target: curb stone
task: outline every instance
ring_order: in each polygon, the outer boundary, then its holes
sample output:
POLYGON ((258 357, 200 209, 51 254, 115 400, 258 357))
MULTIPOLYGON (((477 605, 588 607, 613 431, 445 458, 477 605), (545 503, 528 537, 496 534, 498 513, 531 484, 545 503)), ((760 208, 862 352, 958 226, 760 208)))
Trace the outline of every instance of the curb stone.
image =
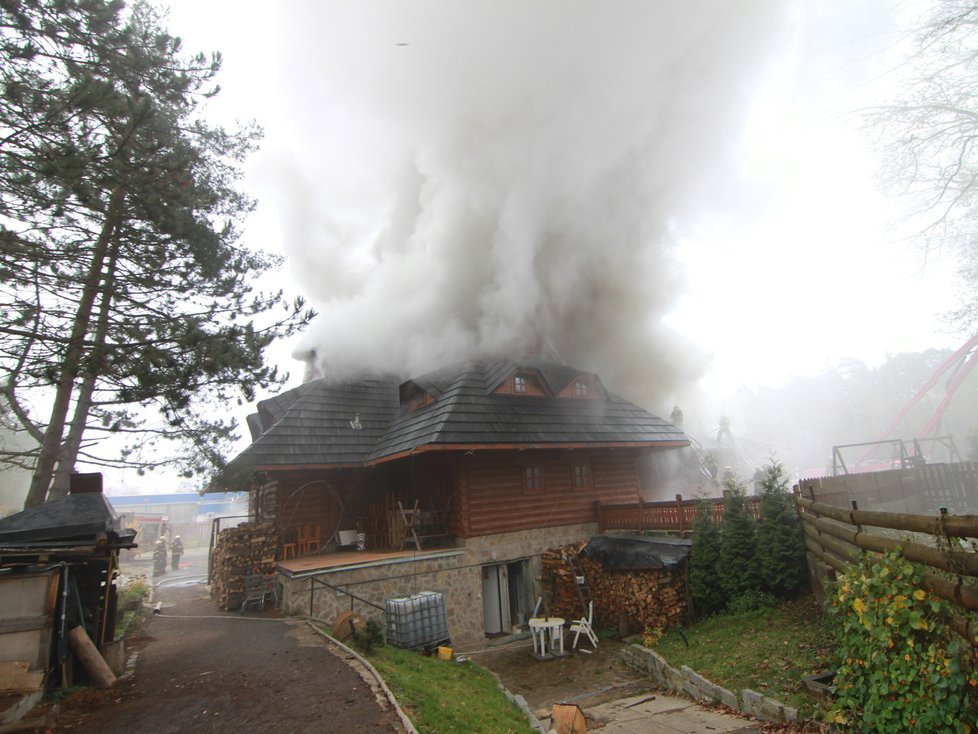
POLYGON ((494 672, 489 670, 496 681, 497 685, 508 699, 518 707, 526 717, 531 727, 542 734, 548 734, 548 730, 544 727, 540 721, 530 709, 524 697, 518 694, 514 694, 504 686, 500 677, 494 672))

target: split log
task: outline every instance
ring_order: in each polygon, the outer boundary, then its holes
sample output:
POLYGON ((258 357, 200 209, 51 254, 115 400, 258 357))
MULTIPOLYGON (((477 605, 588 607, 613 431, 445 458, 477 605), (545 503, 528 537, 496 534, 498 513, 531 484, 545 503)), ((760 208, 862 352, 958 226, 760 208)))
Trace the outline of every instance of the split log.
POLYGON ((594 603, 594 624, 599 627, 613 627, 624 626, 634 631, 658 627, 665 629, 682 623, 687 613, 687 594, 684 568, 680 566, 674 569, 640 569, 622 570, 606 569, 598 562, 579 554, 585 543, 580 543, 549 550, 542 557, 544 589, 548 596, 550 614, 568 619, 578 618, 585 615, 578 592, 578 581, 565 556, 571 556, 582 573, 594 603))
POLYGON ((212 556, 212 575, 211 596, 224 611, 239 609, 245 597, 245 578, 248 573, 267 575, 275 572, 275 557, 278 541, 274 526, 269 523, 242 523, 235 527, 225 529, 220 532, 212 556))

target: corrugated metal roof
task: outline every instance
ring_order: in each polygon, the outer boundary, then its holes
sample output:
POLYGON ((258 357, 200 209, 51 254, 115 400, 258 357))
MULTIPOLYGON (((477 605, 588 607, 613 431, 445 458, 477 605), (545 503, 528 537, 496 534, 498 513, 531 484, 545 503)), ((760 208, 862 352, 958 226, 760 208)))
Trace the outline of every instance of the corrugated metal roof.
POLYGON ((314 381, 260 404, 259 413, 279 416, 263 433, 233 463, 248 462, 255 466, 342 465, 373 463, 415 449, 463 445, 523 445, 527 446, 687 444, 688 439, 678 427, 617 396, 583 399, 493 394, 493 390, 517 369, 536 369, 554 395, 577 376, 590 374, 565 365, 500 361, 476 362, 440 370, 410 380, 435 399, 432 404, 404 413, 399 404, 400 381, 394 378, 372 378, 343 383, 330 383, 326 378, 314 381))

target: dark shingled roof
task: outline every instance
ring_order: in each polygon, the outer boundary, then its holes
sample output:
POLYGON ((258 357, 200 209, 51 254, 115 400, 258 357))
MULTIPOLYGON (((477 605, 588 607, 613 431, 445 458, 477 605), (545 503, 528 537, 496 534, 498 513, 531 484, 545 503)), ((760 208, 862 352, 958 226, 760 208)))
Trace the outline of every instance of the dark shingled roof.
POLYGON ((515 370, 536 370, 553 396, 578 376, 591 374, 559 363, 496 361, 474 362, 429 373, 408 381, 431 396, 434 402, 414 411, 404 411, 399 404, 401 382, 395 378, 371 378, 342 383, 329 383, 325 378, 307 383, 258 405, 258 419, 251 417, 248 424, 261 429, 261 434, 232 464, 247 463, 257 467, 312 465, 329 466, 375 463, 411 450, 494 445, 533 447, 599 445, 686 445, 689 439, 679 428, 633 404, 602 389, 600 398, 582 399, 492 394, 515 370))
POLYGON ((96 543, 100 535, 105 535, 110 546, 134 547, 135 530, 122 528, 112 507, 101 492, 90 492, 59 497, 0 519, 0 547, 39 547, 47 545, 65 545, 96 543))
POLYGON ((370 378, 335 384, 324 378, 306 383, 258 405, 258 414, 262 434, 231 463, 249 462, 258 465, 346 465, 363 463, 396 414, 399 406, 397 387, 398 381, 392 378, 370 378))

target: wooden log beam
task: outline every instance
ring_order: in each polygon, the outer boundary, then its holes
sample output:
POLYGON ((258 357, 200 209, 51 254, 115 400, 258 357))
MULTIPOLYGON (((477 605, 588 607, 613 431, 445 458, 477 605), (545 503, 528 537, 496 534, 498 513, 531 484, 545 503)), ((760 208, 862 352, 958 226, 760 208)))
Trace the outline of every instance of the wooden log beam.
POLYGON ((978 623, 973 619, 967 619, 955 613, 949 621, 951 628, 973 646, 978 638, 978 623))
POLYGON ((857 563, 861 560, 863 551, 857 546, 853 545, 831 535, 823 534, 818 540, 826 550, 830 551, 836 556, 849 563, 857 563))
MULTIPOLYGON (((850 534, 854 544, 866 550, 882 553, 900 550, 907 559, 946 571, 961 572, 970 576, 978 576, 978 553, 963 551, 943 551, 938 548, 917 543, 912 541, 889 538, 866 532, 855 532, 850 534)), ((838 523, 831 525, 834 521, 821 519, 815 525, 824 532, 842 537, 843 530, 837 527, 838 523)))
POLYGON ((813 501, 800 496, 796 498, 799 506, 818 515, 832 518, 841 522, 856 525, 866 525, 890 529, 966 538, 971 537, 978 538, 978 516, 966 515, 930 516, 877 511, 855 510, 813 501))
POLYGON ((923 573, 922 584, 924 588, 943 598, 971 611, 978 611, 978 587, 965 583, 961 580, 955 581, 934 573, 923 573))
POLYGON ((862 531, 856 527, 830 517, 816 517, 805 512, 802 518, 802 529, 813 527, 819 531, 866 550, 881 553, 901 550, 904 556, 912 561, 925 564, 942 570, 964 573, 971 576, 978 576, 978 553, 960 550, 946 551, 909 540, 903 540, 881 536, 874 533, 862 531))
POLYGON ((68 631, 67 636, 70 647, 91 677, 98 688, 109 688, 116 682, 117 678, 96 647, 83 627, 79 625, 68 631))
POLYGON ((826 565, 839 572, 844 572, 847 564, 844 560, 835 556, 830 553, 813 538, 806 536, 804 540, 807 549, 826 565))

